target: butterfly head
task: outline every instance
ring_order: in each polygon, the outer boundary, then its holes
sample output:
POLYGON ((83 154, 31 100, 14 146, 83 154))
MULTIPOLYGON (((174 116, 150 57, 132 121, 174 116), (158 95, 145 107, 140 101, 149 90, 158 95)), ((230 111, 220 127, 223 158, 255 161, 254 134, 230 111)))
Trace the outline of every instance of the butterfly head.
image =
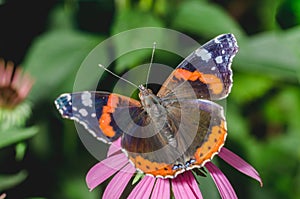
POLYGON ((139 97, 143 106, 143 107, 148 108, 154 104, 158 104, 159 103, 159 99, 153 94, 152 90, 151 90, 147 88, 142 85, 140 85, 139 88, 139 97))

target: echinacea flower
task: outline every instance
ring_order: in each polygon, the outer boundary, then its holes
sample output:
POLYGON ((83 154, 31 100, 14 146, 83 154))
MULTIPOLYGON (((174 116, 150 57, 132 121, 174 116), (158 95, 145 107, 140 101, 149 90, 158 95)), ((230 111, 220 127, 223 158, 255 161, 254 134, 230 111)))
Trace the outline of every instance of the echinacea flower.
MULTIPOLYGON (((86 177, 87 186, 92 190, 111 176, 114 176, 106 188, 103 194, 103 198, 120 198, 130 180, 134 175, 136 171, 133 165, 129 162, 127 156, 121 151, 120 138, 110 146, 106 159, 98 163, 91 168, 86 177)), ((202 198, 202 196, 196 180, 192 171, 187 171, 172 179, 163 179, 150 176, 144 176, 138 184, 134 188, 128 197, 129 199, 136 198, 171 198, 171 194, 176 198, 202 198)), ((257 180, 262 187, 262 181, 257 171, 250 165, 238 156, 226 148, 224 146, 218 154, 219 157, 239 171, 257 180)), ((204 167, 208 170, 218 189, 220 194, 223 199, 233 199, 237 198, 235 191, 226 177, 219 168, 215 166, 212 162, 207 162, 204 167)))
POLYGON ((24 123, 25 119, 30 115, 30 105, 27 103, 23 103, 32 88, 33 82, 32 78, 28 74, 24 73, 20 67, 15 68, 13 63, 9 60, 6 64, 3 59, 0 58, 0 120, 2 128, 12 126, 17 126, 24 123))

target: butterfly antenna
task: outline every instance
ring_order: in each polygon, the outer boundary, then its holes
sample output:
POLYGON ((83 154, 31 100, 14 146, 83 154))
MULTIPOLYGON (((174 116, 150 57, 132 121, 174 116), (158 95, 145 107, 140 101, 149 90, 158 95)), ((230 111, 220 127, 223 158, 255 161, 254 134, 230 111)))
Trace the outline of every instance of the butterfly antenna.
POLYGON ((100 67, 114 76, 122 80, 135 87, 135 88, 139 88, 137 85, 122 77, 114 73, 108 69, 103 66, 104 65, 99 64, 99 68, 100 67))
POLYGON ((153 61, 155 49, 156 49, 156 42, 154 42, 153 45, 152 53, 149 67, 147 75, 146 84, 146 89, 148 87, 148 83, 150 74, 153 61))

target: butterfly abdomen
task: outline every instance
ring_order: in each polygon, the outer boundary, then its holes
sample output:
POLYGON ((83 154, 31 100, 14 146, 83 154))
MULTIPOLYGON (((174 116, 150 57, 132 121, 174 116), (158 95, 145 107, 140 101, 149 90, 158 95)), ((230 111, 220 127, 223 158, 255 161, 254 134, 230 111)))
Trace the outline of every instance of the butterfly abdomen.
POLYGON ((168 122, 167 117, 167 111, 165 107, 161 104, 161 100, 157 96, 152 93, 152 91, 142 86, 140 86, 140 91, 139 96, 144 109, 149 116, 152 122, 153 122, 153 126, 156 128, 155 131, 160 133, 161 135, 166 141, 169 144, 173 147, 176 147, 177 145, 176 139, 174 137, 174 132, 172 132, 172 129, 168 122))

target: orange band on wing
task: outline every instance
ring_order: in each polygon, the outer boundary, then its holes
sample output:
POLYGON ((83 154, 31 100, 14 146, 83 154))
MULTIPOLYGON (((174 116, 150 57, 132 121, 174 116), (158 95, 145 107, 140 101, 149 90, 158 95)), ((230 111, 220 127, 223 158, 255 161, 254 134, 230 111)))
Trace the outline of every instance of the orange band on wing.
POLYGON ((111 138, 115 136, 116 133, 115 132, 113 129, 114 128, 110 125, 111 121, 111 114, 107 113, 103 113, 100 119, 99 120, 99 126, 101 129, 104 135, 111 138))
POLYGON ((223 83, 221 79, 215 75, 211 74, 202 74, 202 76, 198 79, 202 82, 209 85, 209 88, 212 90, 213 94, 221 94, 224 88, 224 87, 223 83))
POLYGON ((174 76, 178 79, 182 79, 191 81, 195 81, 201 78, 202 74, 196 70, 194 72, 188 71, 189 70, 179 68, 174 71, 174 76))
POLYGON ((220 126, 213 126, 210 134, 207 141, 200 147, 197 149, 195 154, 194 155, 196 162, 193 164, 200 165, 201 165, 205 162, 203 161, 210 160, 213 156, 214 154, 219 152, 220 149, 224 144, 227 132, 226 130, 225 121, 221 121, 221 122, 220 126))
POLYGON ((163 163, 152 162, 140 156, 136 156, 135 158, 131 157, 130 158, 130 159, 136 168, 147 174, 149 174, 155 176, 164 176, 162 177, 169 176, 174 176, 177 171, 178 173, 178 170, 173 170, 171 165, 163 163))
POLYGON ((116 133, 111 125, 112 113, 115 111, 115 107, 118 105, 119 101, 119 99, 117 95, 111 94, 108 98, 107 105, 105 106, 103 106, 101 118, 100 116, 99 121, 99 126, 105 136, 112 138, 113 137, 117 134, 116 133))
POLYGON ((141 105, 138 100, 134 100, 130 98, 116 94, 110 94, 108 97, 107 102, 105 106, 103 106, 102 111, 101 117, 99 119, 99 126, 102 131, 104 135, 110 138, 114 137, 116 134, 116 133, 111 124, 112 118, 113 113, 115 112, 115 108, 121 105, 121 106, 128 107, 133 106, 140 107, 141 105))
POLYGON ((193 82, 198 80, 205 84, 207 84, 212 92, 216 95, 221 94, 223 91, 224 87, 223 83, 221 79, 215 75, 211 74, 204 74, 196 70, 194 72, 188 71, 189 70, 179 68, 174 71, 174 76, 178 79, 183 79, 187 81, 193 81, 193 82))

